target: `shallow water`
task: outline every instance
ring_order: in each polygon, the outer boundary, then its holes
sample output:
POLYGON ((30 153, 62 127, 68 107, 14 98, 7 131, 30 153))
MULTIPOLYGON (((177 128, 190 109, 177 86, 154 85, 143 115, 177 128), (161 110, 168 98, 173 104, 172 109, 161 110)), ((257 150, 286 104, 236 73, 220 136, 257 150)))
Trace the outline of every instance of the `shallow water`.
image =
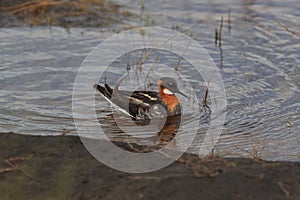
MULTIPOLYGON (((215 62, 220 71, 226 89, 227 101, 226 119, 223 132, 215 148, 216 153, 227 156, 257 156, 269 160, 279 160, 300 161, 300 135, 299 131, 300 123, 300 30, 299 15, 300 5, 296 0, 284 1, 226 1, 226 3, 217 2, 179 1, 145 1, 145 9, 142 14, 138 5, 134 1, 122 2, 127 9, 141 16, 142 20, 127 22, 133 25, 141 26, 154 24, 166 28, 175 28, 179 31, 185 30, 199 22, 198 26, 186 31, 206 49, 215 62), (222 46, 215 45, 214 36, 215 28, 219 28, 221 16, 225 16, 222 32, 222 46), (231 29, 228 28, 227 14, 231 7, 231 29)), ((100 42, 113 34, 110 30, 72 28, 68 30, 56 27, 34 27, 33 29, 21 27, 0 29, 0 56, 1 60, 0 93, 1 110, 0 115, 0 132, 13 132, 22 134, 45 135, 77 134, 75 128, 72 116, 72 94, 74 79, 81 63, 91 50, 100 42)), ((110 106, 100 99, 97 115, 101 124, 113 132, 112 138, 117 140, 122 139, 117 128, 112 125, 110 106)), ((197 153, 202 142, 200 133, 191 147, 191 151, 197 153)), ((187 71, 190 82, 202 82, 201 78, 192 76, 191 72, 187 71)), ((124 70, 112 74, 110 81, 115 83, 124 70)), ((202 113, 201 123, 206 131, 205 122, 209 122, 209 117, 202 113)), ((123 61, 123 69, 127 66, 123 61)), ((202 95, 198 95, 200 102, 202 95)), ((121 60, 116 64, 122 64, 121 60)))

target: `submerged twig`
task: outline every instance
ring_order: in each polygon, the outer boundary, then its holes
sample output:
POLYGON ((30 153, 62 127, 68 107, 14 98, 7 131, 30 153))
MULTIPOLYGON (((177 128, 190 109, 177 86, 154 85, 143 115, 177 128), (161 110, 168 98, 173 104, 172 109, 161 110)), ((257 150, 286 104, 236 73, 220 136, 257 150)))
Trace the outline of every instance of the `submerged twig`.
POLYGON ((297 35, 298 36, 297 32, 289 29, 288 27, 280 22, 276 19, 275 21, 279 24, 278 25, 285 29, 285 30, 293 35, 297 35))

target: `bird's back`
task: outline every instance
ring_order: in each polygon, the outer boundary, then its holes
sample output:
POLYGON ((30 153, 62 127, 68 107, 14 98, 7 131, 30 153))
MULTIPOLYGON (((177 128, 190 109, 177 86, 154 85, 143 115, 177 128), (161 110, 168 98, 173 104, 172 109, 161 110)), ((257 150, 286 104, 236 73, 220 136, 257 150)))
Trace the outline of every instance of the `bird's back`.
POLYGON ((177 106, 175 110, 171 111, 170 112, 166 105, 163 102, 160 96, 157 92, 153 91, 132 91, 134 92, 126 91, 121 90, 115 91, 106 84, 103 86, 96 84, 94 87, 109 101, 115 105, 121 108, 130 114, 134 118, 145 115, 149 115, 153 114, 152 111, 156 112, 159 116, 160 113, 164 114, 168 116, 175 115, 180 115, 180 105, 177 106))

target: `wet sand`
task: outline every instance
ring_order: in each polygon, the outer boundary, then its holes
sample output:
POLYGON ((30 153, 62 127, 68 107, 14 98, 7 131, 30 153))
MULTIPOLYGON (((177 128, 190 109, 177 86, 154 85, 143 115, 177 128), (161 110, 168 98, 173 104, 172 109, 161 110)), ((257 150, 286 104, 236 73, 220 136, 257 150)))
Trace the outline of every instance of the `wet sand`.
POLYGON ((117 171, 102 164, 89 154, 81 142, 80 138, 72 136, 41 137, 37 136, 27 136, 8 133, 0 133, 0 199, 122 199, 300 199, 300 163, 280 162, 269 162, 246 159, 209 157, 202 159, 192 155, 185 154, 177 161, 165 168, 155 172, 142 174, 130 174, 117 171))

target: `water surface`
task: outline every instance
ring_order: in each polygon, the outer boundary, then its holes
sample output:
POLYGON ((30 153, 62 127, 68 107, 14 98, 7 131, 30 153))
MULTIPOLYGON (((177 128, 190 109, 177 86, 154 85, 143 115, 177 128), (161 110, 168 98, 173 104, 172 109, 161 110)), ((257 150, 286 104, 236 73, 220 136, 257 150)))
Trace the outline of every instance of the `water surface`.
MULTIPOLYGON (((198 23, 198 25, 186 32, 203 46, 214 60, 222 75, 227 97, 227 114, 223 132, 215 149, 216 153, 227 156, 257 156, 269 160, 279 160, 300 161, 300 69, 299 65, 300 45, 299 3, 295 0, 283 1, 226 1, 222 2, 198 1, 145 1, 145 9, 142 13, 139 5, 134 1, 122 2, 125 9, 135 13, 142 18, 127 23, 133 26, 153 25, 183 31, 198 23), (215 28, 219 28, 221 16, 225 16, 222 32, 222 45, 215 45, 215 28), (228 18, 228 12, 231 8, 231 25, 229 29, 228 18)), ((1 110, 0 115, 0 132, 10 132, 33 135, 47 135, 76 134, 72 113, 72 90, 76 73, 83 60, 94 47, 104 39, 115 34, 109 29, 88 29, 72 28, 68 30, 57 27, 36 27, 32 28, 21 27, 17 28, 0 28, 0 56, 1 60, 0 93, 1 110)), ((104 101, 100 99, 101 108, 98 114, 100 122, 107 121, 111 113, 111 108, 104 101)), ((190 150, 197 153, 202 140, 196 138, 190 150)), ((108 126, 113 132, 112 138, 120 139, 119 131, 113 126, 108 126)), ((190 73, 189 81, 201 84, 201 77, 195 77, 190 73)), ((122 70, 112 74, 111 82, 115 82, 123 72, 122 70)), ((120 25, 117 29, 120 31, 128 25, 120 25)), ((127 64, 120 62, 125 70, 127 64)), ((203 117, 201 123, 210 119, 203 117)), ((107 122, 101 124, 107 126, 107 122)))

